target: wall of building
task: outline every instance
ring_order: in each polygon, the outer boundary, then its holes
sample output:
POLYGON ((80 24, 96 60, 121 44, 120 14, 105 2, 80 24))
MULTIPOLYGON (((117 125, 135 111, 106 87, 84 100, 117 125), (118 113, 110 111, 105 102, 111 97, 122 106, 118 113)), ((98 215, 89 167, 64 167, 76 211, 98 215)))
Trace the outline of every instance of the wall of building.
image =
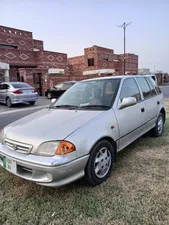
MULTIPOLYGON (((114 53, 114 50, 98 46, 91 46, 93 47, 85 48, 84 51, 84 56, 73 57, 68 59, 70 71, 70 75, 73 76, 73 74, 76 74, 76 76, 84 79, 83 76, 83 71, 89 71, 103 69, 113 69, 116 71, 112 74, 115 75, 122 75, 124 70, 123 55, 123 54, 119 55, 114 53), (88 59, 94 59, 94 65, 90 66, 88 66, 88 59)), ((126 56, 126 70, 129 74, 138 73, 138 56, 134 54, 127 53, 126 56)))
POLYGON ((13 66, 18 66, 22 67, 27 66, 36 66, 35 59, 35 52, 33 51, 22 50, 14 49, 10 49, 4 48, 6 49, 0 49, 0 61, 8 63, 13 66))
POLYGON ((83 72, 84 71, 86 67, 85 63, 85 59, 84 56, 78 56, 76 57, 68 58, 68 59, 69 75, 71 80, 80 80, 84 79, 83 72))
POLYGON ((13 28, 6 27, 2 26, 0 26, 0 44, 4 44, 8 45, 15 46, 19 49, 22 50, 27 50, 32 51, 33 49, 33 45, 32 32, 31 32, 20 30, 13 28))
POLYGON ((43 51, 44 49, 43 45, 43 41, 39 40, 33 39, 33 46, 34 50, 39 50, 43 51))

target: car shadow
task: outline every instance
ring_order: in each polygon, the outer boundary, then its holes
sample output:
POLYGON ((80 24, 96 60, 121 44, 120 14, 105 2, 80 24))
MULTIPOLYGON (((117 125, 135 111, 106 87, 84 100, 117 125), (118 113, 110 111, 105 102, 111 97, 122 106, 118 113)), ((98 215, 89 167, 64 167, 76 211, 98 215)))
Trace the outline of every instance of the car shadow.
MULTIPOLYGON (((27 106, 27 108, 30 107, 34 106, 36 105, 31 105, 28 103, 18 103, 20 104, 15 104, 10 107, 11 108, 17 108, 15 109, 22 107, 26 108, 27 106)), ((5 105, 7 104, 1 103, 0 102, 0 106, 6 106, 4 107, 9 108, 5 105)))

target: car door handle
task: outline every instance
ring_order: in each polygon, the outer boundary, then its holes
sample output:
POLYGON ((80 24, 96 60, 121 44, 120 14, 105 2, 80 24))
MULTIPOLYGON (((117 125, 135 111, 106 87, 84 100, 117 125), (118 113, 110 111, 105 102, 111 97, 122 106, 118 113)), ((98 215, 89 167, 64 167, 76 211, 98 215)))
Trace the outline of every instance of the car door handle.
POLYGON ((143 108, 141 108, 141 112, 144 112, 146 110, 143 108))
POLYGON ((157 101, 157 105, 161 104, 159 103, 161 102, 157 101))

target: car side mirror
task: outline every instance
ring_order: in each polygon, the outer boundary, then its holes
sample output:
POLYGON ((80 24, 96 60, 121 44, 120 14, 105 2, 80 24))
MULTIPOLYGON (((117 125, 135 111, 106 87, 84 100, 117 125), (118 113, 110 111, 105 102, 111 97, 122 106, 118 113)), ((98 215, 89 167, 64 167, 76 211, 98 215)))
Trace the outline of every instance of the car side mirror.
POLYGON ((137 102, 136 98, 134 97, 125 97, 127 98, 123 98, 121 103, 119 105, 119 109, 121 109, 131 106, 135 105, 137 102))
POLYGON ((51 100, 51 104, 55 102, 57 100, 54 98, 52 99, 51 100))

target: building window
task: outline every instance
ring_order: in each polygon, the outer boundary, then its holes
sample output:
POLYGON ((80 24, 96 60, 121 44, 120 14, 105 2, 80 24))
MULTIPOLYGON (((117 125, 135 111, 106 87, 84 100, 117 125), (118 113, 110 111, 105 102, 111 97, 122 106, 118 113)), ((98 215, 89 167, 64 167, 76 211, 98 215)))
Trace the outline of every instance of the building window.
POLYGON ((12 45, 4 44, 0 44, 0 50, 1 48, 5 49, 3 48, 7 49, 5 48, 10 49, 17 49, 19 47, 12 45))
POLYGON ((89 58, 88 61, 88 67, 93 66, 94 66, 94 58, 89 58))
POLYGON ((109 61, 109 59, 107 58, 103 58, 104 61, 109 61))

